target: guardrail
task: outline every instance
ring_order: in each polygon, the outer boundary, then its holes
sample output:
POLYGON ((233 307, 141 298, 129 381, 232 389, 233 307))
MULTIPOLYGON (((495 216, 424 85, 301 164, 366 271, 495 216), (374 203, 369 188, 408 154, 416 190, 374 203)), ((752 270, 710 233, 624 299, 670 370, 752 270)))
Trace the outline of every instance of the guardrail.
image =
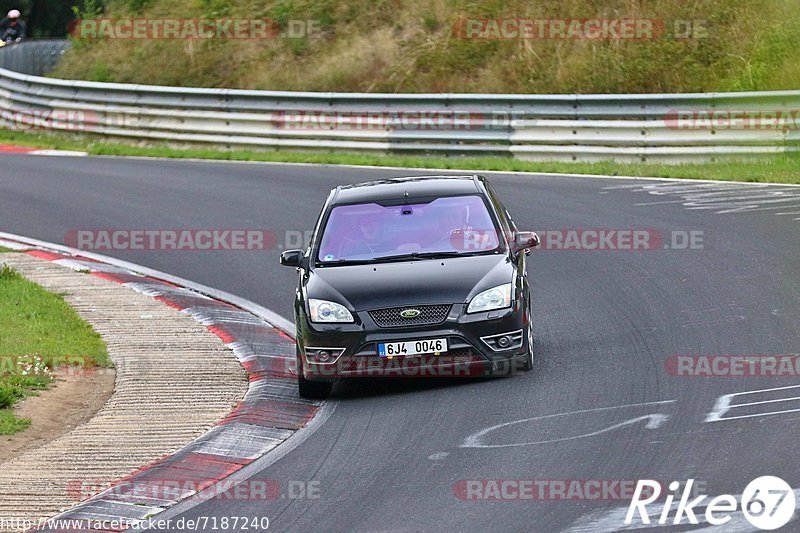
POLYGON ((678 94, 609 95, 398 94, 289 92, 189 88, 77 81, 38 77, 0 68, 0 126, 89 132, 122 139, 235 149, 312 150, 395 153, 430 153, 442 155, 500 155, 526 160, 598 161, 610 159, 633 162, 648 161, 674 163, 732 157, 749 158, 796 151, 800 137, 800 91, 678 94))
POLYGON ((69 41, 52 39, 48 40, 24 41, 22 43, 7 45, 0 48, 0 68, 6 69, 23 74, 34 75, 44 75, 51 71, 57 64, 70 45, 69 41))

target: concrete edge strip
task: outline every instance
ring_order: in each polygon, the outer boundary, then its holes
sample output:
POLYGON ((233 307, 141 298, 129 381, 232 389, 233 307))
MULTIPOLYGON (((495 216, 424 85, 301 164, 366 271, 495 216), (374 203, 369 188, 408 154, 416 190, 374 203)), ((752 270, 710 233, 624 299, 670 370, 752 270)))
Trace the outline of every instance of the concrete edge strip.
POLYGON ((30 151, 30 155, 50 156, 73 157, 86 157, 89 155, 88 152, 80 151, 60 150, 52 149, 38 149, 31 152, 30 151))
MULTIPOLYGON (((276 449, 231 475, 224 480, 230 490, 235 490, 236 486, 254 476, 279 460, 292 451, 323 425, 336 409, 337 402, 326 401, 311 421, 302 429, 296 432, 276 449)), ((213 487, 200 492, 197 497, 185 500, 157 515, 155 521, 144 523, 138 528, 129 530, 130 533, 137 533, 155 530, 162 530, 157 521, 169 521, 216 496, 219 492, 213 487)))
MULTIPOLYGON (((108 489, 64 512, 39 527, 36 531, 119 531, 142 527, 150 519, 169 509, 172 515, 197 505, 215 494, 224 494, 256 472, 281 458, 316 430, 333 411, 335 404, 324 404, 300 398, 296 387, 295 349, 292 324, 275 313, 244 299, 141 266, 55 244, 6 233, 0 233, 0 245, 25 252, 33 256, 118 283, 156 299, 194 318, 219 337, 234 353, 247 373, 250 381, 248 392, 231 413, 205 434, 178 451, 138 470, 116 482, 108 489)), ((280 498, 281 486, 269 486, 263 492, 264 499, 280 498)))
POLYGON ((42 149, 38 148, 6 144, 0 144, 0 153, 5 153, 29 155, 56 156, 83 157, 88 156, 88 152, 79 151, 48 149, 42 149))

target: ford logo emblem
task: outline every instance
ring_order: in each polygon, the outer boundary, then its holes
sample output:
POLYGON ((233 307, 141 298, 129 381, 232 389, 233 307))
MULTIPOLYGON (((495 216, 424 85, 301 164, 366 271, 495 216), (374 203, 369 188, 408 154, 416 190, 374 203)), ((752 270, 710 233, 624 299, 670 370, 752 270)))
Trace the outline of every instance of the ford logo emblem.
POLYGON ((415 318, 420 315, 420 311, 416 309, 406 309, 402 311, 401 310, 400 316, 403 318, 410 319, 415 318))

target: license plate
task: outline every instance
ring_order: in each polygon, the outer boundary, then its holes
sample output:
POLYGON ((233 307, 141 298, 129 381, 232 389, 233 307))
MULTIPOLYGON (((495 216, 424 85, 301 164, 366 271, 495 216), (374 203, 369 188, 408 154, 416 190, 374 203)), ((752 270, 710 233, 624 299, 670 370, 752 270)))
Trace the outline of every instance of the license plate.
POLYGON ((447 352, 448 347, 446 338, 441 338, 437 339, 415 340, 410 341, 378 343, 378 352, 380 357, 397 357, 401 356, 405 357, 410 356, 426 354, 439 354, 447 352))

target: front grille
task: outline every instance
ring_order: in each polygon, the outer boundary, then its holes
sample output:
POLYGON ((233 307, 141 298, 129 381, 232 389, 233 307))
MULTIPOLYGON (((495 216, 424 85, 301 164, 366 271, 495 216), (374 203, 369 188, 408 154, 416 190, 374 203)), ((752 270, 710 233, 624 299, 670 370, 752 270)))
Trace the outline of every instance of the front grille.
POLYGON ((457 348, 449 350, 447 354, 455 359, 455 362, 468 362, 472 360, 476 357, 473 353, 472 348, 457 348))
POLYGON ((438 324, 444 321, 447 317, 452 305, 422 305, 420 306, 409 306, 389 308, 369 311, 371 317, 379 327, 397 327, 410 326, 431 325, 438 324), (419 312, 418 316, 407 318, 402 315, 403 311, 414 310, 419 312))

